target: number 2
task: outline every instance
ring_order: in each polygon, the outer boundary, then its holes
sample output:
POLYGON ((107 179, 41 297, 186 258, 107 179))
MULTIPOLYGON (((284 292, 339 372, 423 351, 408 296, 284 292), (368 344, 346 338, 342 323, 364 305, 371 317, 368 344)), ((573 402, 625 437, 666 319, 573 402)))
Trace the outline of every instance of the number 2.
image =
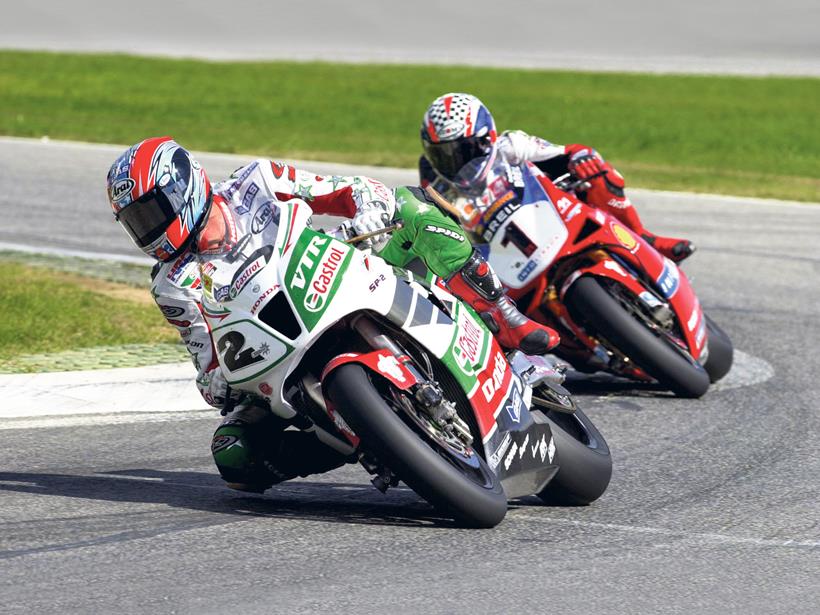
POLYGON ((226 367, 231 371, 236 371, 263 360, 262 354, 252 347, 243 350, 246 341, 244 336, 237 331, 230 331, 219 339, 217 343, 217 349, 220 354, 224 353, 223 359, 226 367))

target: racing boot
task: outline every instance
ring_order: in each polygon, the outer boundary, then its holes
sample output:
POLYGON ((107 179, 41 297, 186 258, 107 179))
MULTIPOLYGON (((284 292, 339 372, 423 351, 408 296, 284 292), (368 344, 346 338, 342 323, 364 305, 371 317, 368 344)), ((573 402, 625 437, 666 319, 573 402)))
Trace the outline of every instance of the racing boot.
POLYGON ((692 255, 696 250, 696 246, 690 241, 684 239, 665 237, 652 234, 645 230, 641 234, 642 238, 655 248, 659 252, 677 264, 692 255))
POLYGON ((500 280, 485 259, 475 249, 472 254, 460 269, 447 280, 447 285, 453 293, 476 310, 502 346, 507 349, 518 349, 528 355, 543 355, 558 344, 560 340, 558 333, 552 329, 531 320, 521 313, 504 293, 500 280))

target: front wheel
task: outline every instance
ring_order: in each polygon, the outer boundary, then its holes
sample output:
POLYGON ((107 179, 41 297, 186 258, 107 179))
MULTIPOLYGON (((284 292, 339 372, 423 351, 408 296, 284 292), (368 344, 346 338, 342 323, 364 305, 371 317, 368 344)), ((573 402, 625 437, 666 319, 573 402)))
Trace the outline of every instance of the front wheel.
POLYGON ((679 396, 690 398, 701 397, 708 389, 710 382, 709 374, 700 365, 686 357, 679 351, 672 347, 672 343, 656 335, 644 324, 635 317, 592 276, 582 276, 572 284, 566 294, 567 303, 574 317, 585 324, 593 335, 600 334, 644 371, 679 396))
POLYGON ((708 315, 704 314, 706 321, 707 332, 708 356, 706 361, 704 367, 712 383, 716 382, 725 376, 730 370, 733 363, 733 345, 729 337, 708 315))
POLYGON ((327 389, 336 409, 359 437, 366 448, 370 450, 404 482, 429 502, 465 526, 481 528, 493 527, 503 520, 507 509, 507 499, 499 480, 476 451, 468 448, 463 455, 428 437, 424 437, 402 418, 400 409, 395 411, 373 384, 367 371, 357 364, 349 363, 339 367, 328 375, 327 389))

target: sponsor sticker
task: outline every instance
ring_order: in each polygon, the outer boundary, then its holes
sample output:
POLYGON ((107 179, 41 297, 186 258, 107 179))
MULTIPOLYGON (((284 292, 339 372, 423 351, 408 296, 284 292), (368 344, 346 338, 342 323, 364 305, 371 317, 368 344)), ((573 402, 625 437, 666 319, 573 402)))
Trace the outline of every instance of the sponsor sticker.
POLYGON ((518 445, 514 443, 513 444, 504 460, 504 464, 505 470, 509 470, 510 466, 515 458, 518 450, 518 445))
POLYGON ((306 274, 312 269, 315 264, 316 260, 321 253, 323 246, 328 243, 329 238, 316 235, 312 238, 300 258, 293 274, 291 282, 291 288, 296 289, 304 289, 307 284, 306 274))
POLYGON ((498 351, 495 358, 494 368, 492 374, 481 384, 481 389, 487 402, 491 401, 495 395, 501 388, 506 371, 507 363, 502 352, 498 351))
POLYGON ((631 252, 635 252, 639 249, 639 244, 637 240, 625 227, 615 222, 611 222, 610 227, 616 238, 622 246, 631 252))
POLYGON ((341 265, 348 250, 344 249, 337 245, 334 245, 324 254, 318 266, 304 300, 304 307, 310 312, 317 312, 323 309, 341 265))
POLYGON ((526 280, 526 279, 532 272, 536 268, 537 264, 537 260, 529 260, 518 274, 517 279, 522 282, 526 280))
POLYGON ((229 296, 230 290, 229 286, 225 285, 214 290, 213 294, 214 298, 217 302, 221 302, 227 300, 229 296))
POLYGON ((529 432, 526 436, 525 440, 523 441, 519 447, 519 459, 523 459, 524 454, 525 455, 530 436, 529 432))
POLYGON ((667 299, 671 299, 676 293, 679 287, 680 281, 680 275, 677 267, 670 259, 665 259, 664 267, 656 282, 661 292, 667 299))
POLYGON ((514 423, 519 423, 521 419, 521 410, 522 400, 520 392, 517 387, 515 387, 505 406, 506 411, 514 423))
POLYGON ((455 341, 452 352, 457 364, 466 375, 474 375, 480 358, 480 353, 483 348, 484 333, 478 325, 474 323, 465 310, 461 310, 459 314, 459 334, 455 341))
POLYGON ((496 213, 484 218, 483 231, 479 231, 483 238, 487 241, 491 241, 499 229, 510 216, 521 207, 521 203, 517 201, 510 201, 500 208, 496 213))
POLYGON ((272 295, 275 291, 279 289, 279 284, 269 288, 263 293, 258 297, 252 306, 251 310, 251 314, 255 314, 256 312, 262 305, 268 297, 272 295))
POLYGON ((273 391, 272 387, 266 382, 261 382, 258 387, 260 392, 264 395, 268 396, 272 395, 273 391))
POLYGON ((617 262, 610 260, 605 260, 603 266, 605 268, 615 272, 626 278, 627 274, 625 271, 617 262))
POLYGON ((379 371, 387 375, 400 382, 405 382, 406 378, 396 357, 391 354, 380 354, 377 365, 379 371))
POLYGON ((229 295, 231 299, 235 298, 245 286, 255 275, 259 273, 266 263, 264 256, 259 256, 244 269, 232 284, 230 288, 229 295))
POLYGON ((111 189, 111 197, 112 201, 117 202, 123 199, 132 191, 135 186, 134 180, 130 178, 125 178, 114 183, 111 189))
POLYGON ((254 199, 259 190, 259 186, 254 182, 251 183, 246 190, 243 196, 241 205, 236 207, 236 212, 243 215, 249 212, 254 199))
POLYGON ((161 311, 166 318, 176 318, 182 315, 185 311, 183 307, 162 305, 160 307, 161 311))
POLYGON ((255 234, 261 233, 272 221, 278 223, 278 218, 279 208, 274 203, 269 201, 260 206, 253 218, 251 224, 251 231, 255 234))
POLYGON ((211 446, 211 450, 213 454, 220 452, 236 444, 239 440, 237 436, 231 435, 220 435, 213 438, 211 446))
POLYGON ((445 228, 430 224, 427 224, 424 230, 427 232, 439 234, 443 235, 447 237, 461 242, 465 242, 465 237, 459 233, 450 229, 445 228))
POLYGON ((492 470, 500 463, 509 447, 512 441, 511 433, 507 433, 499 446, 494 453, 490 456, 489 460, 489 464, 492 470))

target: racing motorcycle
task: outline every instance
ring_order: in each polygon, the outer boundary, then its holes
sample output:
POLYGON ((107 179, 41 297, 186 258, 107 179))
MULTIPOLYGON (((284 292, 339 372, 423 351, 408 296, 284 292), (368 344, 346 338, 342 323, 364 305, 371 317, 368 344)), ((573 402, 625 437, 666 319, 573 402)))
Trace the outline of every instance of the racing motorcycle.
POLYGON ((660 254, 646 241, 610 215, 579 200, 574 194, 582 182, 573 182, 568 174, 552 180, 532 163, 511 166, 498 157, 489 175, 488 192, 492 199, 483 213, 466 203, 450 204, 434 190, 427 190, 439 205, 463 223, 483 246, 486 256, 519 308, 531 318, 558 330, 562 341, 555 353, 581 372, 605 371, 639 381, 656 381, 681 397, 700 397, 732 368, 733 346, 728 336, 703 310, 686 275, 674 262, 660 254))
POLYGON ((254 245, 260 236, 253 235, 229 272, 228 293, 208 278, 202 308, 211 328, 220 364, 231 387, 265 398, 272 411, 346 455, 355 455, 382 492, 401 481, 456 522, 469 527, 493 527, 505 517, 508 499, 535 494, 548 503, 586 505, 601 496, 611 479, 611 457, 604 438, 561 385, 563 374, 543 358, 528 358, 518 352, 504 353, 478 315, 440 286, 427 286, 408 272, 395 269, 381 259, 337 238, 348 234, 342 226, 331 235, 312 230, 308 224, 311 209, 301 200, 283 203, 274 245, 254 245))

